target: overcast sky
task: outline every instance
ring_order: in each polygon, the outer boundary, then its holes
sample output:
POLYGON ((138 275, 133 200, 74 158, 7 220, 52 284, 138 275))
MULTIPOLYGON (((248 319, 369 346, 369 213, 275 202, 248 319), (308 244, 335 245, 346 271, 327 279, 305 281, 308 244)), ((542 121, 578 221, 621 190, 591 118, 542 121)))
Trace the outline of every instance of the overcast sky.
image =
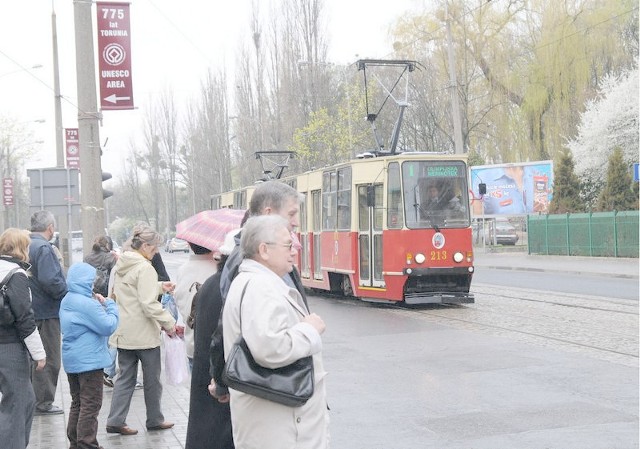
MULTIPOLYGON (((132 76, 136 111, 105 111, 100 136, 102 143, 108 138, 103 158, 103 170, 121 173, 122 161, 131 140, 139 137, 140 124, 150 97, 169 85, 179 102, 195 95, 202 77, 208 67, 231 69, 240 37, 247 34, 250 0, 132 0, 131 5, 132 76)), ((56 166, 51 17, 53 7, 57 15, 58 45, 60 65, 61 95, 69 101, 63 101, 63 128, 77 128, 77 103, 73 8, 73 0, 15 0, 4 2, 0 19, 0 114, 28 124, 35 134, 34 140, 43 140, 38 156, 28 163, 29 168, 56 166), (33 122, 45 118, 45 124, 33 122)), ((325 13, 328 36, 330 40, 329 61, 338 64, 352 63, 358 58, 388 58, 393 47, 388 35, 389 27, 399 16, 425 2, 417 0, 325 0, 325 13)), ((261 7, 267 8, 267 4, 278 0, 260 0, 261 7)), ((95 26, 95 5, 92 18, 95 26)))

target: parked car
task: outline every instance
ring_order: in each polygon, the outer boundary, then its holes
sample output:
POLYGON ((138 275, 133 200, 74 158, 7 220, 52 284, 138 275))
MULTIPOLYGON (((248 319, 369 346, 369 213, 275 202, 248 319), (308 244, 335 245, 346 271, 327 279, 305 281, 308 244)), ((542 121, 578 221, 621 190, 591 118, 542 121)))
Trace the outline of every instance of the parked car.
POLYGON ((516 228, 508 221, 495 221, 495 241, 497 244, 510 245, 515 245, 519 238, 516 228))
POLYGON ((165 247, 165 252, 172 253, 178 251, 183 251, 189 254, 190 248, 188 242, 184 240, 175 237, 168 240, 165 247))

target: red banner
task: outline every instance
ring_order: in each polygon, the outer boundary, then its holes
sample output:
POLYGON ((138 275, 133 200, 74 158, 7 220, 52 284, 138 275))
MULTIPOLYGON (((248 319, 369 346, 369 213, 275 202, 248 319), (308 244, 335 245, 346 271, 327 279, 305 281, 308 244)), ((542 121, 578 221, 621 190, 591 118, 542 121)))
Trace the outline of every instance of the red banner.
POLYGON ((130 16, 129 9, 130 3, 97 2, 97 21, 100 81, 100 102, 103 110, 115 110, 134 109, 131 65, 130 16))
POLYGON ((79 168, 80 164, 79 161, 80 157, 79 152, 79 139, 78 128, 65 128, 66 144, 66 163, 67 168, 79 168))
POLYGON ((13 184, 13 178, 3 178, 3 204, 6 206, 14 205, 13 184))

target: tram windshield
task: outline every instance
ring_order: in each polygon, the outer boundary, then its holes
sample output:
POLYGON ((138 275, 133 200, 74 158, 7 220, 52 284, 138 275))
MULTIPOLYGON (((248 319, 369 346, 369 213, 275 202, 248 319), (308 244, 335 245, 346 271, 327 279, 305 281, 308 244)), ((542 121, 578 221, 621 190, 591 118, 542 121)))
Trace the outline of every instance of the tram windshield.
POLYGON ((442 228, 455 228, 468 227, 470 223, 467 177, 465 164, 460 161, 409 161, 402 164, 402 176, 404 199, 404 209, 407 227, 412 229, 431 228, 438 230, 442 228))

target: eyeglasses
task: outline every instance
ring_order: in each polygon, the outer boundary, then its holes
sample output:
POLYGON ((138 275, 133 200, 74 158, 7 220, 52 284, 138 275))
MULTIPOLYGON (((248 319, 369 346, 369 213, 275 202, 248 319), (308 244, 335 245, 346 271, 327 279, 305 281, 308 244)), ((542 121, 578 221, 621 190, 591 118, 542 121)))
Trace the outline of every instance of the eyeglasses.
POLYGON ((282 246, 288 248, 291 252, 291 250, 293 247, 293 242, 287 243, 280 243, 270 242, 266 242, 267 245, 273 245, 282 246))

